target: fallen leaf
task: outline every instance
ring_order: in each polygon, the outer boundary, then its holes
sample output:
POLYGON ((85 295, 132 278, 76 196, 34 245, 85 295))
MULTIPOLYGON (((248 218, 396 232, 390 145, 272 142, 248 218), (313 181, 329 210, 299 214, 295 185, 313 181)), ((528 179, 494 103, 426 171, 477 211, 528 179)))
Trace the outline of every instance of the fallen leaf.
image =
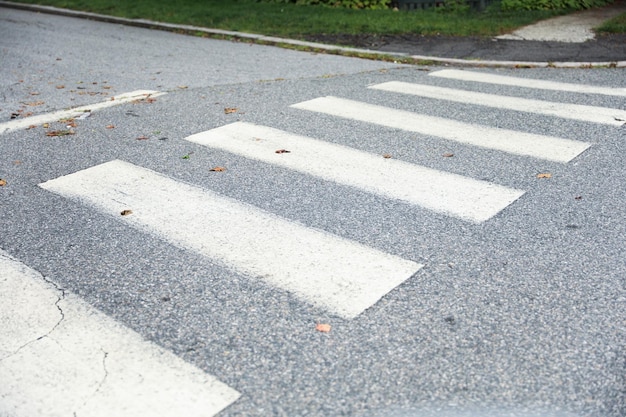
POLYGON ((132 214, 132 210, 126 209, 120 212, 122 213, 119 213, 123 216, 126 216, 132 214))
POLYGON ((11 121, 13 119, 19 118, 18 117, 22 114, 18 112, 13 112, 14 113, 11 113, 10 117, 11 121))
POLYGON ((392 155, 387 153, 382 155, 384 157, 382 158, 388 159, 392 158, 392 155))
POLYGON ((452 157, 455 155, 451 153, 444 153, 442 156, 447 158, 452 157))
POLYGON ((288 150, 282 149, 278 149, 280 150, 276 150, 275 153, 280 154, 286 153, 290 153, 290 151, 288 150))
POLYGON ((575 200, 582 200, 582 196, 577 196, 576 195, 575 200))
POLYGON ((315 328, 317 331, 326 333, 330 332, 331 328, 331 325, 329 324, 318 323, 315 328))
POLYGON ((38 92, 30 92, 29 94, 32 96, 37 96, 41 94, 38 92))
POLYGON ((138 137, 135 139, 140 140, 148 140, 149 138, 144 135, 138 137))
POLYGON ((540 178, 551 178, 552 176, 552 174, 550 173, 540 173, 535 177, 540 178))
POLYGON ((37 101, 33 102, 25 103, 27 105, 32 107, 37 106, 43 105, 46 102, 42 101, 37 101))
POLYGON ((114 129, 115 127, 114 125, 110 124, 106 126, 106 129, 114 129))
POLYGON ((227 114, 234 113, 238 111, 238 108, 234 108, 234 107, 232 108, 226 108, 224 109, 224 113, 227 114))
POLYGON ((101 88, 106 89, 108 89, 106 90, 113 88, 110 86, 104 86, 101 88))
POLYGON ((226 171, 226 168, 220 166, 216 166, 218 167, 215 167, 209 170, 209 171, 216 172, 221 172, 226 171))
POLYGON ((0 179, 0 186, 5 186, 7 183, 4 179, 0 179))
POLYGON ((65 136, 70 135, 74 135, 75 133, 76 132, 70 129, 69 129, 67 130, 60 130, 50 131, 46 132, 46 136, 52 137, 65 136))
POLYGON ((47 129, 48 127, 49 129, 49 124, 48 123, 44 123, 42 126, 42 127, 47 129))
POLYGON ((185 85, 181 85, 177 87, 180 89, 186 89, 189 87, 185 85))
POLYGON ((77 126, 76 122, 72 120, 72 121, 69 122, 66 126, 69 130, 69 128, 73 128, 77 127, 77 126))
POLYGON ((58 85, 57 84, 56 89, 63 89, 66 87, 63 85, 58 85))
POLYGON ((27 127, 26 130, 28 130, 38 127, 35 125, 31 125, 27 127))

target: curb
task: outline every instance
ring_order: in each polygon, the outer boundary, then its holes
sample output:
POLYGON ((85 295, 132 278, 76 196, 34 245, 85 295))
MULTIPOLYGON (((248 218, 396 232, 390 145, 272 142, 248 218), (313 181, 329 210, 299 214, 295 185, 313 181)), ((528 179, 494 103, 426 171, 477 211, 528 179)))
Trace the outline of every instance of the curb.
POLYGON ((216 29, 212 29, 188 25, 181 25, 159 22, 143 19, 130 19, 48 6, 12 2, 0 0, 0 7, 86 19, 129 26, 189 34, 200 34, 208 37, 233 39, 266 45, 295 49, 364 58, 368 59, 390 61, 407 64, 428 65, 442 65, 476 67, 544 68, 597 68, 601 67, 618 68, 626 68, 626 61, 592 62, 542 62, 471 60, 430 56, 412 55, 397 52, 383 52, 367 49, 344 47, 263 35, 216 29))

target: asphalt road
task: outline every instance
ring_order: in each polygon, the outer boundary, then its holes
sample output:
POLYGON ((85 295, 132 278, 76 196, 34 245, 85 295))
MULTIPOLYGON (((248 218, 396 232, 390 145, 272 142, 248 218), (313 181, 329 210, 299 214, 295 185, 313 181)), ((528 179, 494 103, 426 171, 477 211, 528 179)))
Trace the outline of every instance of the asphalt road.
MULTIPOLYGON (((443 78, 438 67, 416 67, 194 37, 0 8, 0 179, 0 251, 32 272, 29 279, 52 283, 62 298, 72 296, 172 355, 214 377, 241 395, 218 416, 625 416, 625 340, 626 212, 625 127, 619 123, 626 106, 623 69, 480 69, 467 72, 603 87, 611 93, 551 90, 443 78), (265 126, 342 146, 325 153, 333 160, 348 148, 411 169, 416 165, 436 170, 437 175, 454 174, 452 188, 459 178, 524 192, 483 221, 401 198, 351 183, 331 168, 317 169, 327 161, 323 152, 305 169, 296 169, 185 140, 190 136, 236 122, 265 126), (309 293, 266 278, 283 269, 282 256, 291 260, 289 248, 254 264, 268 272, 265 276, 240 267, 238 255, 271 253, 285 224, 302 237, 314 229, 324 242, 335 239, 399 259, 414 270, 352 318, 331 302, 336 293, 316 300, 309 293), (78 180, 62 191, 54 180, 117 160, 133 165, 135 171, 118 168, 94 187, 149 181, 180 193, 170 199, 156 192, 140 201, 160 216, 172 207, 180 211, 152 225, 134 205, 129 216, 111 214, 80 191, 78 180), (367 87, 393 81, 488 93, 493 95, 608 108, 611 120, 601 123, 531 112, 396 93, 367 87), (424 130, 450 119, 467 132, 448 139, 400 126, 412 116, 375 107, 368 121, 330 114, 331 106, 306 110, 301 104, 327 95, 432 117, 415 125, 424 130), (552 157, 468 143, 491 135, 473 133, 475 125, 494 128, 504 144, 517 140, 518 132, 590 146, 568 158, 558 143, 552 157), (111 101, 111 97, 140 89, 168 93, 91 112, 88 118, 66 121, 8 131, 8 123, 73 107, 111 101), (186 238, 202 228, 204 198, 222 203, 224 228, 209 231, 198 246, 186 238), (253 231, 260 211, 267 226, 246 242, 246 227, 253 231), (216 246, 229 248, 222 257, 204 254, 216 246), (238 210, 242 207, 247 222, 242 231, 238 210), (331 324, 330 332, 316 330, 316 324, 331 324), (74 133, 62 136, 46 136, 54 130, 74 133)), ((36 346, 43 336, 0 358, 0 416, 22 416, 29 397, 13 387, 15 381, 40 371, 16 359, 25 346, 36 346)), ((338 265, 345 261, 350 281, 350 252, 336 252, 338 265)), ((292 248, 308 260, 308 237, 292 248)), ((4 307, 1 327, 11 328, 13 315, 4 307)), ((11 308, 38 311, 42 306, 34 301, 11 308)), ((40 395, 42 416, 56 406, 40 395)), ((2 304, 10 306, 13 296, 4 287, 2 304)), ((8 283, 9 269, 0 262, 0 276, 8 283)), ((437 190, 440 179, 418 183, 437 190)), ((354 160, 333 162, 338 172, 354 160)), ((63 387, 69 377, 60 372, 57 385, 63 387)), ((92 390, 104 396, 104 379, 92 390)), ((297 283, 300 269, 285 272, 297 283)), ((469 193, 464 186, 442 195, 469 193)), ((80 333, 71 341, 98 338, 80 333)), ((110 395, 101 412, 115 404, 110 395)), ((336 290, 339 295, 352 291, 350 286, 336 290)), ((261 132, 255 139, 274 139, 261 132)))

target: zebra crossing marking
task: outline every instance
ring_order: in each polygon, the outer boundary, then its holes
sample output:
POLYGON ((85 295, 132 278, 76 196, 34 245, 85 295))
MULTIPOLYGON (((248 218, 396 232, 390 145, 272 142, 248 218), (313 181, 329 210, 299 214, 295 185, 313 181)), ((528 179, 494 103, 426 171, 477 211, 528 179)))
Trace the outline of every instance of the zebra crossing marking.
POLYGON ((391 92, 477 105, 493 107, 552 116, 588 122, 618 126, 623 125, 626 118, 626 110, 592 106, 553 102, 490 94, 404 82, 392 81, 371 86, 369 88, 391 92))
POLYGON ((291 107, 369 123, 442 138, 483 148, 496 150, 561 163, 569 162, 588 148, 591 144, 574 140, 465 123, 453 120, 375 105, 331 96, 326 96, 295 104, 291 107))
POLYGON ((120 160, 115 160, 39 184, 42 188, 73 200, 77 200, 143 231, 153 234, 173 244, 219 261, 236 270, 261 279, 273 286, 289 291, 307 302, 348 319, 355 317, 374 304, 383 296, 417 272, 423 265, 366 246, 353 241, 296 223, 254 207, 120 160), (126 209, 132 210, 132 215, 123 216, 119 214, 126 209))
POLYGON ((6 122, 0 124, 0 134, 7 133, 13 131, 27 128, 33 125, 39 125, 57 121, 61 119, 72 118, 78 117, 87 113, 122 104, 151 97, 157 97, 166 94, 165 92, 154 91, 150 90, 138 90, 121 94, 112 97, 106 101, 94 104, 77 107, 71 109, 52 112, 6 122))
POLYGON ((146 415, 161 417, 178 415, 191 416, 214 416, 239 398, 240 394, 214 377, 185 362, 172 353, 142 338, 139 334, 115 321, 74 295, 54 287, 38 273, 0 250, 0 382, 0 415, 16 417, 78 415, 132 417, 146 415))
POLYGON ((361 189, 372 193, 418 205, 431 210, 472 222, 478 223, 488 220, 521 196, 524 192, 488 182, 440 171, 377 155, 264 126, 241 122, 237 122, 190 136, 185 139, 208 147, 219 149, 252 159, 291 169, 327 180, 361 189), (276 154, 276 149, 289 149, 289 154, 276 154))
POLYGON ((445 69, 429 73, 430 76, 465 81, 493 84, 548 90, 572 92, 586 94, 593 94, 615 96, 626 96, 626 88, 615 88, 589 85, 551 81, 536 79, 531 79, 488 73, 451 69, 445 69))

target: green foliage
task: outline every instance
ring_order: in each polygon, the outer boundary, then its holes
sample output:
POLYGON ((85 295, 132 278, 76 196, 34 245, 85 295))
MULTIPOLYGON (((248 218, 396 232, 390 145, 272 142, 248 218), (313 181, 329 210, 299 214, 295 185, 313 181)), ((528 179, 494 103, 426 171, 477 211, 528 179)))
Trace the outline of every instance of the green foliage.
POLYGON ((605 33, 626 33, 626 12, 614 18, 607 21, 595 30, 598 32, 605 33))
POLYGON ((462 14, 470 12, 471 7, 466 0, 445 0, 443 6, 435 9, 437 13, 441 13, 462 14))
POLYGON ((352 9, 363 9, 376 10, 387 9, 391 3, 391 0, 258 0, 261 1, 275 3, 291 3, 299 5, 322 5, 334 7, 340 7, 352 9))
POLYGON ((601 6, 612 3, 614 0, 501 0, 501 6, 503 10, 578 10, 601 6))

